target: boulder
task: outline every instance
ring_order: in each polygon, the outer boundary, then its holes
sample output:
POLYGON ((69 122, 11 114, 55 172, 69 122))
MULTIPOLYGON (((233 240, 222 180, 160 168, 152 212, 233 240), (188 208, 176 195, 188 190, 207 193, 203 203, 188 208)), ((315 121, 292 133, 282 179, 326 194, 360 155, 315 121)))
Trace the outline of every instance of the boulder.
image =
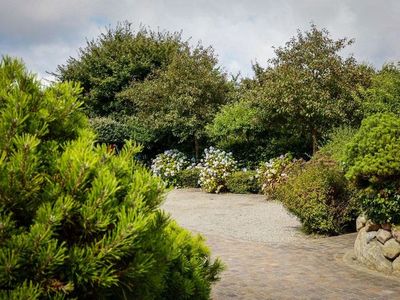
POLYGON ((375 231, 379 230, 381 227, 380 225, 375 223, 370 220, 368 220, 365 225, 366 232, 375 231))
POLYGON ((392 232, 393 238, 398 242, 400 242, 400 226, 392 226, 391 230, 392 232))
POLYGON ((376 239, 370 238, 375 234, 372 232, 366 232, 366 228, 362 228, 359 232, 356 239, 354 246, 354 250, 356 258, 361 262, 366 265, 379 271, 386 273, 392 273, 392 263, 387 259, 385 257, 382 252, 381 245, 376 239))
POLYGON ((399 256, 400 254, 400 245, 394 238, 390 238, 383 246, 382 244, 382 249, 383 255, 387 258, 392 260, 399 256))
POLYGON ((396 275, 400 275, 400 256, 398 257, 392 262, 393 272, 396 275))
POLYGON ((383 244, 385 244, 385 242, 392 238, 392 236, 391 232, 383 229, 379 229, 376 235, 377 240, 383 244))
POLYGON ((392 225, 388 223, 384 224, 381 225, 382 229, 389 231, 391 230, 392 225))
POLYGON ((367 220, 366 220, 365 216, 361 215, 357 217, 356 222, 356 230, 358 231, 365 226, 367 220))

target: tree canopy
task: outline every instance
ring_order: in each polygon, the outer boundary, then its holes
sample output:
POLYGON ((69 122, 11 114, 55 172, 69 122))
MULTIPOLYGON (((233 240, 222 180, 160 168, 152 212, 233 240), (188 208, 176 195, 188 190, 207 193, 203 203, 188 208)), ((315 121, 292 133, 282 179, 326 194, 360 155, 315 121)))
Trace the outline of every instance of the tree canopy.
POLYGON ((255 77, 244 81, 241 96, 241 101, 250 102, 257 113, 258 128, 264 128, 264 137, 268 140, 279 145, 282 140, 286 145, 286 151, 316 151, 319 139, 327 132, 334 127, 346 124, 351 125, 359 124, 362 117, 360 103, 354 100, 353 94, 360 87, 368 87, 370 83, 370 77, 373 72, 371 68, 357 63, 354 56, 342 57, 342 51, 354 41, 345 38, 334 40, 326 29, 318 29, 315 25, 311 25, 310 31, 298 31, 297 35, 283 46, 275 49, 275 57, 269 60, 266 69, 257 64, 254 65, 255 77))
MULTIPOLYGON (((231 88, 225 74, 218 65, 218 61, 211 47, 206 48, 200 45, 191 46, 189 41, 184 41, 179 33, 155 32, 142 28, 135 32, 129 23, 121 23, 115 29, 110 28, 97 39, 88 42, 85 48, 79 49, 79 58, 69 58, 66 64, 58 67, 56 76, 62 81, 76 81, 81 83, 87 103, 87 114, 91 117, 107 117, 110 121, 100 123, 111 133, 109 144, 117 137, 127 136, 135 138, 146 146, 161 150, 165 147, 170 148, 180 146, 198 153, 201 141, 205 137, 204 126, 211 121, 219 106, 227 102, 231 88), (129 124, 123 124, 127 119, 129 124)), ((92 124, 100 124, 97 120, 92 124)))

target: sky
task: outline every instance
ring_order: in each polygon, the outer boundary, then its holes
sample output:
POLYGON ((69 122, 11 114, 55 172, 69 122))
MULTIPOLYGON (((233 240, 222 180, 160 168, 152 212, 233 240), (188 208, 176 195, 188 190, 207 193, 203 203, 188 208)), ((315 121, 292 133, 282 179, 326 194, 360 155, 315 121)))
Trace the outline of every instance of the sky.
POLYGON ((355 42, 343 55, 353 54, 361 62, 365 62, 379 68, 385 63, 400 60, 400 0, 252 0, 140 0, 108 0, 0 0, 0 55, 6 54, 22 58, 30 69, 45 80, 52 77, 46 72, 54 72, 58 64, 64 64, 69 56, 76 57, 79 48, 85 46, 87 40, 95 39, 107 27, 114 27, 118 22, 130 21, 135 29, 142 25, 154 30, 182 31, 183 37, 189 39, 195 45, 199 40, 205 46, 212 45, 219 59, 220 65, 228 72, 234 74, 240 73, 244 76, 252 76, 251 64, 257 61, 262 65, 266 65, 268 59, 274 56, 273 47, 283 46, 295 34, 297 29, 308 30, 312 22, 320 28, 326 28, 334 38, 354 38, 355 42))

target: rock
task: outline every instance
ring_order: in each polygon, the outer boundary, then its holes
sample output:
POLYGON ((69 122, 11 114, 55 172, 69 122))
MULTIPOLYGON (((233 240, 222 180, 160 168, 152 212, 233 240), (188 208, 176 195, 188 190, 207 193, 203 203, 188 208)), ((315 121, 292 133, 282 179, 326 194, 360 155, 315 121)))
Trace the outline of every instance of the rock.
POLYGON ((377 240, 383 244, 385 244, 385 242, 392 238, 392 236, 391 232, 383 229, 379 229, 376 235, 377 240))
POLYGON ((393 226, 391 230, 392 232, 392 234, 394 238, 397 242, 400 242, 400 226, 393 226))
POLYGON ((365 225, 366 232, 375 231, 379 230, 380 229, 380 225, 375 223, 370 220, 368 220, 365 225))
POLYGON ((397 275, 400 275, 400 256, 398 257, 393 261, 392 265, 393 269, 393 273, 397 275))
POLYGON ((354 252, 357 259, 364 264, 379 271, 386 273, 392 273, 392 264, 389 260, 385 258, 382 252, 381 245, 377 240, 371 238, 374 233, 366 232, 366 228, 362 228, 359 232, 356 239, 354 246, 354 252))
POLYGON ((383 224, 381 225, 382 229, 389 231, 390 231, 392 226, 390 225, 392 224, 387 223, 385 224, 383 224))
POLYGON ((366 220, 365 216, 361 215, 357 217, 356 222, 356 227, 357 231, 358 231, 365 226, 367 220, 366 220))
POLYGON ((400 255, 400 245, 394 238, 390 239, 382 246, 382 251, 384 256, 389 259, 394 259, 398 256, 400 255))

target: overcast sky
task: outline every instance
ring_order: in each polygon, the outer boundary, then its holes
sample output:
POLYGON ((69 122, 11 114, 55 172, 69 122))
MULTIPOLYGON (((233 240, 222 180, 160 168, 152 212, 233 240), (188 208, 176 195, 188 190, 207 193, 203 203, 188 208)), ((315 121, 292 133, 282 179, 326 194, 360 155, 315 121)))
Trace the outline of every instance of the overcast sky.
POLYGON ((98 0, 0 0, 0 54, 7 54, 20 57, 27 63, 28 67, 42 77, 46 77, 46 71, 54 71, 57 65, 64 63, 69 56, 76 57, 78 48, 85 45, 85 40, 94 38, 109 25, 114 26, 117 22, 127 20, 133 23, 136 28, 141 24, 156 30, 182 31, 185 38, 191 37, 193 42, 202 41, 203 45, 212 45, 219 57, 220 63, 228 72, 235 73, 240 71, 245 75, 251 75, 251 62, 258 61, 263 65, 273 54, 272 46, 281 46, 295 34, 297 29, 308 29, 312 21, 318 26, 327 28, 335 38, 344 37, 355 38, 355 44, 349 49, 359 61, 372 63, 377 68, 387 61, 400 61, 400 0, 273 0, 168 0, 118 0, 114 1, 98 0))

